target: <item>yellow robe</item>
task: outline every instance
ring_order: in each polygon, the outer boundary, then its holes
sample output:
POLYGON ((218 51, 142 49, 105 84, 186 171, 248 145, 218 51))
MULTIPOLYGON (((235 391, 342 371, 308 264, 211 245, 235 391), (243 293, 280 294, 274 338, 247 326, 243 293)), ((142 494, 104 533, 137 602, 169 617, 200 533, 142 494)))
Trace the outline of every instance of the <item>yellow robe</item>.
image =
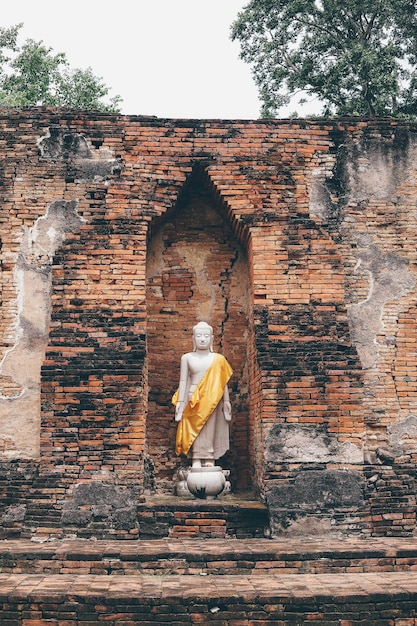
MULTIPOLYGON (((215 354, 214 360, 195 389, 191 397, 184 410, 182 418, 178 424, 176 439, 176 455, 187 454, 201 430, 216 408, 223 396, 225 387, 233 372, 225 357, 219 354, 215 354)), ((178 401, 178 390, 171 401, 176 405, 178 401)))

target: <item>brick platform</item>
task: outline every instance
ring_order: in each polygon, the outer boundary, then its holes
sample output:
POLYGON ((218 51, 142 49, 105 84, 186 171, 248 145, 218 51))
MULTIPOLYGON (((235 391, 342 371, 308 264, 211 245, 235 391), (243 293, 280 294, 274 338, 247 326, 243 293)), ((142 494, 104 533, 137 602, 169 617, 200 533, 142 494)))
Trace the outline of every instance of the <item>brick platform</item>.
POLYGON ((267 508, 264 504, 249 497, 245 498, 241 495, 228 495, 224 497, 212 500, 187 499, 183 500, 177 497, 148 497, 145 503, 138 505, 139 537, 153 539, 161 537, 193 538, 198 539, 234 537, 241 538, 264 537, 269 529, 269 520, 267 508))
POLYGON ((228 538, 232 537, 241 538, 266 537, 269 533, 269 517, 266 505, 252 498, 249 493, 245 495, 228 495, 214 500, 184 499, 175 496, 141 497, 138 502, 132 501, 130 508, 116 512, 112 519, 105 513, 106 501, 101 493, 95 504, 87 504, 80 498, 73 507, 66 509, 62 512, 52 511, 45 501, 39 508, 32 504, 23 520, 16 517, 4 518, 0 528, 0 539, 9 539, 33 537, 37 539, 61 539, 66 537, 91 538, 105 540, 159 539, 167 537, 187 539, 228 538))
POLYGON ((165 539, 157 541, 99 541, 75 540, 39 542, 18 540, 0 542, 0 612, 2 626, 91 626, 102 622, 107 626, 209 624, 213 626, 261 626, 266 624, 280 626, 310 624, 317 626, 408 626, 417 624, 417 577, 413 574, 417 568, 417 540, 391 539, 365 541, 350 539, 330 540, 324 545, 316 540, 278 541, 265 539, 186 541, 165 539))
POLYGON ((139 574, 176 575, 210 574, 223 575, 236 575, 354 573, 372 573, 417 571, 417 539, 404 540, 386 539, 368 541, 351 539, 342 541, 333 539, 326 541, 302 540, 234 539, 223 540, 207 539, 203 541, 175 539, 162 539, 149 541, 107 541, 73 540, 39 542, 27 540, 0 541, 0 569, 2 573, 19 574, 81 574, 135 575, 139 574))
POLYGON ((209 624, 213 626, 261 626, 265 624, 280 626, 308 624, 351 626, 355 624, 381 626, 407 626, 416 623, 417 578, 404 573, 321 575, 239 577, 229 576, 215 577, 174 576, 167 579, 160 577, 117 577, 70 575, 51 578, 44 575, 14 575, 0 574, 0 601, 2 605, 2 626, 14 626, 20 624, 27 626, 91 626, 99 623, 114 626, 169 624, 179 626, 185 624, 209 624))

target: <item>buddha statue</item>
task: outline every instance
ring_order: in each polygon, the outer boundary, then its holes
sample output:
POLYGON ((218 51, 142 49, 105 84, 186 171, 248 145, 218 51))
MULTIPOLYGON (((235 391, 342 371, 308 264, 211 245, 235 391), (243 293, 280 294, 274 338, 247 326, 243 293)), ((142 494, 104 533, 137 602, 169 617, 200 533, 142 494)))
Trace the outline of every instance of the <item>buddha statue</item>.
POLYGON ((213 351, 213 328, 205 322, 199 322, 193 329, 193 351, 185 354, 181 358, 180 381, 178 390, 172 399, 176 407, 175 419, 178 423, 176 441, 176 453, 191 456, 193 468, 215 466, 215 460, 223 456, 229 448, 229 423, 231 419, 231 406, 229 397, 228 382, 232 374, 232 369, 225 357, 213 351))

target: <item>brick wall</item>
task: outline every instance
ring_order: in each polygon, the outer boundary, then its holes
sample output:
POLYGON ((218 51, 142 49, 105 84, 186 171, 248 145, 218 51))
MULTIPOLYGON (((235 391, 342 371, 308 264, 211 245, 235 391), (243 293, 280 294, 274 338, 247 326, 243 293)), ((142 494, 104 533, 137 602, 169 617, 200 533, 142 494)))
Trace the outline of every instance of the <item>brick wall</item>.
MULTIPOLYGON (((392 120, 237 121, 165 120, 35 109, 21 112, 4 111, 0 118, 1 200, 0 455, 4 465, 34 462, 38 469, 36 494, 59 510, 70 502, 78 485, 87 482, 115 486, 135 497, 144 491, 171 492, 174 473, 184 461, 173 454, 175 427, 170 398, 178 382, 180 355, 190 349, 192 325, 205 318, 215 329, 215 349, 224 353, 235 371, 231 384, 234 417, 230 451, 222 464, 231 468, 234 489, 254 488, 269 504, 274 532, 331 530, 334 525, 349 531, 381 533, 381 508, 396 519, 396 532, 411 533, 415 521, 406 506, 399 507, 394 485, 401 481, 403 502, 412 502, 417 448, 416 381, 415 267, 417 158, 416 126, 392 120)), ((26 489, 19 483, 19 491, 30 499, 31 472, 26 489)), ((16 497, 3 506, 15 506, 16 497)))

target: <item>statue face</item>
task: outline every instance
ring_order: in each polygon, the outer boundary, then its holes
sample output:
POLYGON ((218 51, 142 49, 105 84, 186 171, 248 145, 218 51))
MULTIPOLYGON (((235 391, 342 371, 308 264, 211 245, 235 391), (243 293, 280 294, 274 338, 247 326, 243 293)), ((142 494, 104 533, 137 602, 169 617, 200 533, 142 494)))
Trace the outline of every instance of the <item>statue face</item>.
POLYGON ((193 333, 195 345, 197 349, 205 349, 210 347, 212 340, 212 333, 211 328, 207 325, 201 325, 203 324, 199 325, 195 328, 193 333))

